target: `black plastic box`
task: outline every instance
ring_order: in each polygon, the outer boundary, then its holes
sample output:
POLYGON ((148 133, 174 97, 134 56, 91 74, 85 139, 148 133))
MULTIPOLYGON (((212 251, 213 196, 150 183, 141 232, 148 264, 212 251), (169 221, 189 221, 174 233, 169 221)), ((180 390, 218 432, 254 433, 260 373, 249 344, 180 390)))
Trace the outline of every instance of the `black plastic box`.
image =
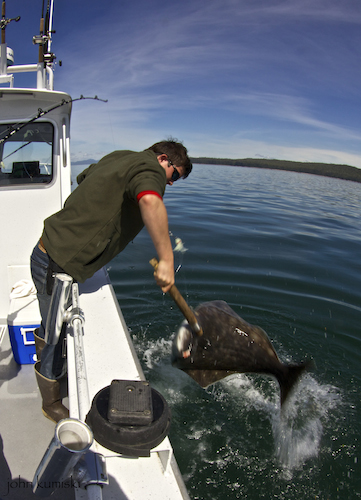
POLYGON ((146 381, 113 380, 110 387, 108 414, 108 419, 110 423, 121 425, 131 425, 138 426, 151 424, 153 420, 153 412, 151 388, 150 384, 146 381))

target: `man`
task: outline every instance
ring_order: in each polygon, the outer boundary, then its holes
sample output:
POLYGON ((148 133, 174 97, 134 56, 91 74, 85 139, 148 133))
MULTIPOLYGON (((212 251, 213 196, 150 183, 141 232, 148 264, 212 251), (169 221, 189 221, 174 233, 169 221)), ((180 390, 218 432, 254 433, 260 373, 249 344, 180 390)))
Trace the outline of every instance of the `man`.
POLYGON ((34 367, 43 402, 43 414, 55 422, 68 416, 68 411, 61 403, 59 380, 66 372, 61 352, 61 341, 55 346, 44 343, 45 327, 50 303, 51 291, 50 286, 53 272, 65 272, 78 282, 84 282, 125 248, 145 225, 151 237, 158 256, 159 266, 154 274, 156 282, 166 293, 174 283, 174 262, 172 246, 169 236, 167 212, 163 200, 166 184, 171 185, 181 177, 186 178, 193 169, 185 146, 172 140, 157 143, 141 153, 130 151, 116 151, 102 158, 97 164, 93 164, 78 176, 78 186, 67 199, 62 209, 44 221, 43 233, 31 256, 31 265, 32 275, 37 291, 42 321, 41 325, 35 336, 36 345, 39 361, 34 367))

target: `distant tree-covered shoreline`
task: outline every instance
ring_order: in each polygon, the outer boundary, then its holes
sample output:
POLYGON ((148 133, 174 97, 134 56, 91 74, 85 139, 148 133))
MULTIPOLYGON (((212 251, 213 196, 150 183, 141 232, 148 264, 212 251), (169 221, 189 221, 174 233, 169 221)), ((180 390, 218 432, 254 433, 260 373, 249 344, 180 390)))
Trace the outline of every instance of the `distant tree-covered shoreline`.
POLYGON ((200 157, 200 158, 191 158, 192 163, 205 164, 212 164, 245 167, 250 167, 283 170, 299 172, 337 178, 361 183, 361 169, 347 165, 301 162, 267 159, 236 159, 210 158, 200 157))

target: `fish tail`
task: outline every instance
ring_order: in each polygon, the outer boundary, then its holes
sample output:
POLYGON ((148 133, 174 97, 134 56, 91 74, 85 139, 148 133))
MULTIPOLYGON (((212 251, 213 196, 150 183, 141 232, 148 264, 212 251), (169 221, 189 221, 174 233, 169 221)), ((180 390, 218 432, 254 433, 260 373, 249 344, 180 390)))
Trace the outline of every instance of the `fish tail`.
POLYGON ((280 385, 281 407, 282 407, 292 390, 295 385, 304 371, 310 370, 313 366, 313 361, 309 361, 295 365, 286 365, 285 370, 277 378, 280 385))

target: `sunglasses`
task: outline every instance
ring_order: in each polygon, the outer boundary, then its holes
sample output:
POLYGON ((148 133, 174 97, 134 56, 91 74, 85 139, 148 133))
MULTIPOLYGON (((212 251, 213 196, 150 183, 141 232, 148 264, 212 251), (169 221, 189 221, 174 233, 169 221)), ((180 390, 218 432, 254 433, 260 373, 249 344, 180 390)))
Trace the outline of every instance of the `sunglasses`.
POLYGON ((180 177, 181 176, 179 172, 170 160, 168 160, 169 165, 173 167, 173 171, 174 170, 172 174, 171 181, 173 182, 177 181, 180 177))

